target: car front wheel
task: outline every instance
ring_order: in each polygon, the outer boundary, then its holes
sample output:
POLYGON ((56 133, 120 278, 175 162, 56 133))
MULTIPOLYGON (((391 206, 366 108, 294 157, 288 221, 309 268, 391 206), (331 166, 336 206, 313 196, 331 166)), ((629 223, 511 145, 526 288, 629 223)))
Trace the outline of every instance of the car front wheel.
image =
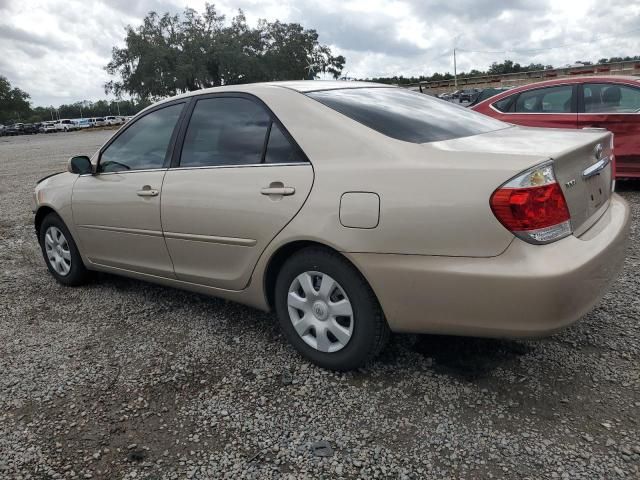
POLYGON ((276 311, 283 333, 291 344, 305 357, 321 367, 341 371, 351 370, 365 365, 378 355, 385 345, 390 333, 381 308, 371 288, 359 272, 339 254, 327 249, 313 247, 297 252, 286 261, 277 278, 275 292, 276 311))
POLYGON ((40 226, 39 235, 39 241, 46 264, 50 272, 58 282, 68 286, 77 286, 86 283, 90 276, 89 272, 85 267, 76 245, 70 233, 64 223, 56 213, 50 213, 43 220, 40 226))

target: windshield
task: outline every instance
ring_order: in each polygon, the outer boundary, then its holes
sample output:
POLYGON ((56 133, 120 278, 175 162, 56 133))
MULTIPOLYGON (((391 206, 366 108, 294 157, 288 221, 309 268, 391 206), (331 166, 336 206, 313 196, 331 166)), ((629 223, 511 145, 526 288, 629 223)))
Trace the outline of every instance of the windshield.
POLYGON ((385 88, 356 88, 315 91, 305 93, 310 97, 362 124, 392 138, 414 143, 423 143, 440 141, 475 135, 510 127, 509 125, 479 113, 427 95, 395 87, 385 88))

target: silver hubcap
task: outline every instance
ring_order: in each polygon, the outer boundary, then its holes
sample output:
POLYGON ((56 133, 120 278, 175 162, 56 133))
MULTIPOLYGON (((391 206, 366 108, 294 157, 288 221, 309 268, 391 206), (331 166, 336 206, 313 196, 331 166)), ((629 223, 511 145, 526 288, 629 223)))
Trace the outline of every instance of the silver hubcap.
POLYGON ((71 266, 71 254, 68 242, 63 233, 58 228, 51 226, 46 230, 45 237, 45 248, 48 260, 51 266, 59 275, 64 276, 70 272, 71 266))
POLYGON ((354 324, 352 306, 346 294, 340 285, 331 276, 318 272, 311 271, 302 273, 296 277, 290 285, 287 300, 289 315, 294 328, 298 334, 308 345, 317 350, 330 353, 338 351, 345 347, 351 338, 354 324))

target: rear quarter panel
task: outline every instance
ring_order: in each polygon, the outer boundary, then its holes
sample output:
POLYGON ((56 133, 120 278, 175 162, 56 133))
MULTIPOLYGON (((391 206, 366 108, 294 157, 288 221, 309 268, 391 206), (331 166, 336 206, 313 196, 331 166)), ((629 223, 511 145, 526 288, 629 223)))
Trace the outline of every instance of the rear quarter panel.
POLYGON ((303 209, 274 241, 274 245, 300 239, 319 241, 342 251, 431 255, 489 257, 501 254, 513 240, 513 235, 497 222, 489 207, 490 194, 500 185, 525 167, 540 161, 539 157, 514 156, 495 154, 451 151, 432 144, 415 144, 391 139, 360 124, 299 93, 273 87, 260 95, 284 124, 311 160, 316 174, 313 188, 303 209), (380 222, 376 228, 367 229, 349 228, 341 225, 339 217, 340 199, 344 192, 375 192, 380 198, 380 222))

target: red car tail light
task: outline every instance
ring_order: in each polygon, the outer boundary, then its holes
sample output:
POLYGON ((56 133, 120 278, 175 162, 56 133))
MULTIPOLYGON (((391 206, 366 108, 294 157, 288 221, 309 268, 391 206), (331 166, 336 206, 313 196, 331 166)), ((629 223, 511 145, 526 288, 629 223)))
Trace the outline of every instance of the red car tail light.
POLYGON ((492 195, 490 199, 490 205, 494 214, 503 226, 520 238, 530 243, 543 244, 558 240, 571 234, 570 213, 563 193, 555 177, 552 163, 546 163, 524 172, 498 188, 492 195))

